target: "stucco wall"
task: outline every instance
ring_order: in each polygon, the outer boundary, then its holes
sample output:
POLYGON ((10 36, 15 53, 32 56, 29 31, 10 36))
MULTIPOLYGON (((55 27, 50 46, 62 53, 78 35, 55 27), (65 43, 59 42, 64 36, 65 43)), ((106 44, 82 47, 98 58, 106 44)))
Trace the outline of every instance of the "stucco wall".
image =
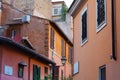
MULTIPOLYGON (((109 65, 111 61, 110 56, 112 52, 112 40, 111 19, 111 1, 109 0, 105 0, 107 1, 106 4, 107 20, 106 24, 103 29, 98 32, 96 32, 96 0, 87 0, 83 3, 82 3, 81 7, 79 7, 75 14, 73 18, 74 18, 74 50, 74 62, 80 61, 79 62, 79 73, 73 76, 74 80, 98 80, 99 78, 99 67, 106 64, 106 68, 108 72, 108 68, 109 70, 108 63, 109 65), (81 45, 81 22, 80 17, 83 10, 87 5, 88 9, 88 32, 87 30, 88 35, 88 39, 87 43, 82 46, 81 45)), ((107 75, 107 79, 105 80, 116 80, 114 79, 110 79, 109 76, 110 73, 107 72, 106 75, 107 75)))
POLYGON ((13 48, 2 46, 3 47, 0 46, 1 47, 3 52, 2 53, 3 57, 2 55, 2 69, 1 69, 2 71, 1 75, 0 80, 20 80, 24 79, 25 80, 29 80, 27 79, 33 80, 33 66, 34 64, 40 67, 41 68, 40 73, 41 80, 42 79, 44 79, 44 76, 48 76, 50 73, 50 68, 48 64, 45 64, 35 59, 31 58, 28 58, 30 57, 22 54, 24 53, 22 53, 18 50, 16 50, 13 48), (22 62, 23 60, 27 65, 28 66, 24 67, 24 71, 23 78, 18 78, 18 63, 22 62), (12 67, 13 71, 13 73, 10 77, 10 75, 5 75, 4 70, 6 69, 3 67, 8 66, 12 67), (45 74, 45 69, 43 68, 47 67, 48 69, 48 74, 45 74), (30 60, 30 65, 29 63, 30 60), (29 68, 30 66, 30 70, 29 68))

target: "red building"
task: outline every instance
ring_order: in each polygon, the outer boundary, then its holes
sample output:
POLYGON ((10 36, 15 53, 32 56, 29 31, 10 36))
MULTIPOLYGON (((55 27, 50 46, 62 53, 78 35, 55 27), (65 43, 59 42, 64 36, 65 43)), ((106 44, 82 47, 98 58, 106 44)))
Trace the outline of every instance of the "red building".
POLYGON ((17 43, 7 38, 1 37, 0 38, 0 80, 22 80, 20 79, 25 80, 37 80, 37 78, 44 79, 45 76, 49 76, 47 75, 50 74, 50 66, 49 64, 55 65, 55 63, 47 58, 47 57, 41 55, 32 50, 17 43))

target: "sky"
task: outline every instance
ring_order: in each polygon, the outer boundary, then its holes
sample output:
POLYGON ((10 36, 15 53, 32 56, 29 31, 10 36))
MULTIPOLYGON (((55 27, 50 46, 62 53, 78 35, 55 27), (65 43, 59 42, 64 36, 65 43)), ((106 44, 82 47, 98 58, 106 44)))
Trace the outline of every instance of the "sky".
POLYGON ((74 0, 51 0, 54 1, 65 1, 67 6, 70 7, 70 6, 73 1, 74 0))

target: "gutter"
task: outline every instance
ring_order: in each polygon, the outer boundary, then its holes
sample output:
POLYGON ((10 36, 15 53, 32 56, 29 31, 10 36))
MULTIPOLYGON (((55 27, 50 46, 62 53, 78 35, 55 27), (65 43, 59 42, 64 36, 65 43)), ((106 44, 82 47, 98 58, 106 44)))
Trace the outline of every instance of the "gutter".
POLYGON ((116 48, 115 45, 115 41, 116 43, 115 38, 115 17, 114 10, 115 12, 114 8, 115 10, 114 5, 115 7, 114 2, 114 0, 111 0, 112 9, 111 7, 112 11, 111 9, 112 13, 112 16, 111 14, 112 18, 111 17, 112 21, 112 54, 111 58, 115 60, 116 61, 117 60, 115 48, 116 48))

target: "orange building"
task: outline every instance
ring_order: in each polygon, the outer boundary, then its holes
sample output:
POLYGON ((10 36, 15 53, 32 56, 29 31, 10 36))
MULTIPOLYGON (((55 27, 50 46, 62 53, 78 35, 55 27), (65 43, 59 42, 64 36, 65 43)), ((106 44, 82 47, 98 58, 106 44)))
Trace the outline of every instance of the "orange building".
POLYGON ((119 24, 120 18, 119 13, 120 15, 119 7, 120 1, 118 0, 74 0, 74 1, 68 11, 73 17, 74 35, 74 55, 73 80, 119 80, 120 78, 119 73, 120 75, 120 68, 119 70, 120 64, 120 42, 119 37, 120 39, 120 32, 117 30, 120 30, 119 28, 120 22, 119 24))

